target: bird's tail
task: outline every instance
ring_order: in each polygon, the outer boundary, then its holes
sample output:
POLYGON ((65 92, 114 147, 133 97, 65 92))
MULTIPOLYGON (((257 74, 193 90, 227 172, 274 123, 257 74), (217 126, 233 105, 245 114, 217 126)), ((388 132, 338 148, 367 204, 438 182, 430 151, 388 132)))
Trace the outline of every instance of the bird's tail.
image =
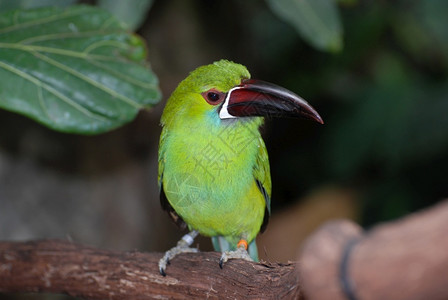
MULTIPOLYGON (((213 246, 215 251, 223 252, 226 251, 232 251, 236 250, 236 247, 231 245, 224 237, 220 236, 214 236, 216 237, 211 237, 213 246)), ((251 257, 253 261, 257 262, 259 261, 258 256, 258 252, 256 243, 255 238, 248 246, 248 252, 251 257)))

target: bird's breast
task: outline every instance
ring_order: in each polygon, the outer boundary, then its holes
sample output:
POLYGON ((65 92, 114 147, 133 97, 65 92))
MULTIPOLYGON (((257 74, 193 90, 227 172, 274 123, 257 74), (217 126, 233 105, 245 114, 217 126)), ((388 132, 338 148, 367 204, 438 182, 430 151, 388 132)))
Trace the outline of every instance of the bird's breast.
POLYGON ((250 221, 252 213, 258 223, 264 212, 264 199, 256 187, 253 175, 253 169, 258 151, 260 136, 257 129, 244 128, 202 132, 191 132, 187 134, 174 133, 166 140, 165 161, 163 183, 166 196, 170 203, 176 211, 186 222, 194 227, 208 228, 212 231, 204 234, 213 235, 213 231, 224 227, 241 226, 236 220, 241 214, 250 221))

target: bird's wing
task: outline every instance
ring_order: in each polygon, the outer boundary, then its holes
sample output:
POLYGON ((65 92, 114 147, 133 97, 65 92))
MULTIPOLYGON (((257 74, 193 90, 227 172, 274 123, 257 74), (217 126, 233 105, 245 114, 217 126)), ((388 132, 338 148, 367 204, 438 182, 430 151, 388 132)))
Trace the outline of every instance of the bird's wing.
POLYGON ((160 138, 159 144, 158 161, 158 183, 160 191, 162 191, 162 183, 164 168, 165 163, 164 160, 164 154, 165 146, 164 148, 167 132, 166 134, 167 131, 164 127, 163 129, 160 138))
POLYGON ((262 225, 260 231, 263 232, 267 225, 271 211, 271 184, 270 169, 268 155, 266 147, 261 137, 259 137, 259 151, 257 155, 253 171, 254 177, 256 181, 258 187, 260 191, 263 195, 266 203, 265 213, 262 225))
POLYGON ((187 228, 187 224, 185 222, 176 212, 169 202, 166 196, 163 186, 163 178, 165 159, 164 147, 167 134, 167 129, 163 128, 161 135, 159 144, 158 163, 158 182, 159 186, 160 202, 163 209, 168 213, 170 217, 179 228, 183 230, 187 228))

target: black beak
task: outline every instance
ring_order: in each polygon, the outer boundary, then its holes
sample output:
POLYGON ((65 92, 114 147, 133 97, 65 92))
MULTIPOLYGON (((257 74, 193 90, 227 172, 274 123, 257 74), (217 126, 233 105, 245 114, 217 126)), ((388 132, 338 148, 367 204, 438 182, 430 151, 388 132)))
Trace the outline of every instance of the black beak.
POLYGON ((323 124, 323 120, 314 108, 296 94, 286 89, 271 83, 252 79, 246 79, 241 81, 240 85, 236 86, 229 91, 219 114, 221 119, 241 117, 259 116, 288 117, 295 117, 313 120, 319 123, 323 124))

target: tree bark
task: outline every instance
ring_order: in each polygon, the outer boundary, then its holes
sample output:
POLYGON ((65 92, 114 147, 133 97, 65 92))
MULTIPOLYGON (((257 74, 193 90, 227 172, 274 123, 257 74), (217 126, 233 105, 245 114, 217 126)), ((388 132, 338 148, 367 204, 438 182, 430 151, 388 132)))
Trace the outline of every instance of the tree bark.
POLYGON ((221 270, 218 264, 220 253, 204 253, 180 255, 174 259, 168 267, 166 277, 161 276, 158 271, 158 260, 162 257, 161 253, 117 252, 98 249, 60 240, 44 240, 28 242, 0 242, 0 292, 39 292, 62 293, 86 299, 183 299, 187 298, 206 299, 242 299, 246 298, 263 299, 301 299, 300 287, 295 264, 262 264, 238 260, 229 260, 221 270))
POLYGON ((330 299, 334 300, 353 299, 392 299, 397 300, 448 299, 448 200, 428 210, 414 214, 400 220, 379 225, 366 233, 357 225, 348 221, 337 221, 326 224, 308 239, 304 246, 298 264, 263 264, 231 259, 221 270, 218 265, 220 254, 216 252, 178 255, 168 268, 166 278, 158 273, 158 261, 161 257, 161 253, 119 252, 102 250, 58 240, 50 240, 26 242, 0 242, 0 292, 43 292, 64 293, 86 299, 180 299, 188 298, 210 299, 305 299, 330 299))

